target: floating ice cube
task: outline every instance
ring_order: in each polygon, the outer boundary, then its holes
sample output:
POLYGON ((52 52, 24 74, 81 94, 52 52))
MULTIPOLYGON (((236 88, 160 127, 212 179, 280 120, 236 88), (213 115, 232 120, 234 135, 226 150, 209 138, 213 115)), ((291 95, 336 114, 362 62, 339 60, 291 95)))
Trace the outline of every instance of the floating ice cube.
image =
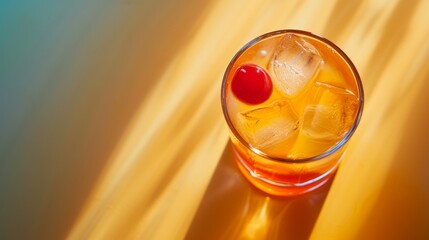
POLYGON ((303 123, 302 127, 303 131, 307 136, 311 138, 330 141, 336 139, 340 137, 342 132, 341 121, 340 116, 336 112, 336 108, 322 105, 309 105, 304 109, 303 123))
POLYGON ((294 96, 301 92, 317 72, 318 68, 322 61, 322 58, 315 47, 300 37, 292 34, 286 34, 283 38, 279 46, 276 50, 271 61, 271 71, 274 75, 273 80, 277 87, 288 96, 294 96))
POLYGON ((274 101, 273 103, 267 106, 257 108, 244 112, 240 113, 240 123, 244 128, 243 133, 251 145, 257 148, 264 148, 281 142, 289 138, 292 134, 296 132, 298 127, 298 117, 290 105, 285 101, 274 101))
POLYGON ((316 82, 313 87, 309 101, 309 103, 304 110, 302 125, 302 132, 312 139, 326 141, 338 140, 344 136, 351 128, 354 122, 358 108, 358 97, 350 91, 324 83, 316 82))

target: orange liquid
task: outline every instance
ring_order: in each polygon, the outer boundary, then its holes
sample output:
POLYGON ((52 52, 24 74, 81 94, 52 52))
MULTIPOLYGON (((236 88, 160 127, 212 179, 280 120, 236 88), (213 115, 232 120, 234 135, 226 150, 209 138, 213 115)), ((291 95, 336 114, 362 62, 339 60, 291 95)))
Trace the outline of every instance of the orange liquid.
POLYGON ((295 195, 309 191, 323 185, 335 171, 347 144, 340 145, 332 154, 316 160, 303 162, 302 159, 308 159, 322 154, 335 147, 349 132, 353 126, 358 115, 360 103, 360 94, 358 84, 351 68, 336 50, 320 40, 303 35, 296 34, 316 48, 322 59, 317 71, 314 75, 302 89, 292 96, 287 94, 275 84, 273 91, 268 100, 261 104, 255 105, 243 103, 236 98, 231 90, 231 82, 237 68, 245 64, 255 64, 265 69, 272 78, 276 78, 272 63, 273 56, 284 40, 284 34, 265 38, 246 49, 235 61, 226 79, 225 90, 225 101, 229 118, 236 131, 231 135, 237 164, 246 178, 259 189, 274 195, 295 195))
POLYGON ((313 162, 305 163, 295 163, 277 162, 260 156, 254 153, 235 140, 233 143, 235 159, 239 168, 246 178, 255 186, 261 190, 270 194, 281 196, 296 195, 308 192, 322 186, 335 172, 345 148, 344 147, 330 156, 313 162))

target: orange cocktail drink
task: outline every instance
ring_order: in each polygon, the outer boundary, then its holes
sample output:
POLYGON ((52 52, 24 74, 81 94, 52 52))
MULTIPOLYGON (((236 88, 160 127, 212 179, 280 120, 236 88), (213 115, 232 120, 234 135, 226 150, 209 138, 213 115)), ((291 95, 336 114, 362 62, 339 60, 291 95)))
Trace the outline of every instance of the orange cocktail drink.
POLYGON ((305 193, 320 186, 330 178, 337 168, 343 155, 348 141, 358 125, 363 108, 363 89, 358 72, 348 57, 333 43, 323 38, 307 32, 296 30, 282 30, 263 35, 251 41, 240 50, 231 61, 224 76, 222 88, 222 105, 226 121, 230 128, 235 158, 241 171, 248 180, 259 189, 271 194, 284 196, 305 193))

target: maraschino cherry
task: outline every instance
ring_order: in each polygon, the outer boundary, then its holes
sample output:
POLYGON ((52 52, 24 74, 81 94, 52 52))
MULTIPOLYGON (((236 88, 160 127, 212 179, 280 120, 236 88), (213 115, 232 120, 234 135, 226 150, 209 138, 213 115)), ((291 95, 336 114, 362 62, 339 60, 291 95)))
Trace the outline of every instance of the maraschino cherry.
POLYGON ((262 67, 252 64, 248 64, 238 67, 232 79, 231 86, 232 91, 235 96, 241 101, 248 104, 254 105, 262 103, 266 101, 270 97, 273 90, 273 87, 271 79, 269 75, 262 67))

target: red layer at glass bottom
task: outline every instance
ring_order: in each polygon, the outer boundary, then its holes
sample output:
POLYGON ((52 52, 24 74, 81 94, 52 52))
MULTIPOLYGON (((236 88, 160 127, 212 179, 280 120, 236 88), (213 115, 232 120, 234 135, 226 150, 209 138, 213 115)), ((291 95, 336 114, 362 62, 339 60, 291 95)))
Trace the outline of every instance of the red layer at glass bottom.
POLYGON ((294 196, 303 194, 314 190, 322 186, 329 181, 331 177, 335 174, 335 170, 331 172, 325 176, 315 181, 303 186, 277 186, 269 183, 253 176, 252 175, 249 169, 245 167, 236 154, 233 155, 239 168, 242 173, 247 180, 257 188, 262 191, 271 195, 278 196, 294 196))

